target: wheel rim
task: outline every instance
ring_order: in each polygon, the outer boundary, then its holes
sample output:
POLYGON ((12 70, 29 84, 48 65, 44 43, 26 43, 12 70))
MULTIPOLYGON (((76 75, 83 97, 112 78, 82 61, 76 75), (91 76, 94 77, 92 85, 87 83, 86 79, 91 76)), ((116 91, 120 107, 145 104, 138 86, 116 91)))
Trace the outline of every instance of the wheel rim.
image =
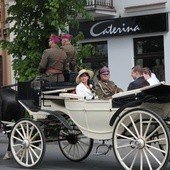
POLYGON ((32 121, 28 120, 22 120, 15 124, 12 131, 10 140, 11 150, 13 155, 16 162, 22 166, 27 167, 34 167, 38 165, 42 159, 44 155, 45 149, 45 142, 44 137, 38 124, 32 121))
POLYGON ((134 169, 157 170, 161 169, 166 166, 168 162, 169 154, 169 141, 168 130, 164 122, 155 114, 151 112, 146 111, 142 109, 134 110, 125 113, 124 116, 118 121, 113 134, 113 141, 114 151, 117 158, 120 164, 126 169, 130 169, 130 170, 134 169))
POLYGON ((60 149, 66 158, 73 161, 80 161, 86 158, 90 153, 92 149, 93 144, 93 140, 88 138, 82 134, 80 130, 74 124, 74 130, 71 130, 71 131, 64 128, 60 130, 59 135, 59 145, 60 149))

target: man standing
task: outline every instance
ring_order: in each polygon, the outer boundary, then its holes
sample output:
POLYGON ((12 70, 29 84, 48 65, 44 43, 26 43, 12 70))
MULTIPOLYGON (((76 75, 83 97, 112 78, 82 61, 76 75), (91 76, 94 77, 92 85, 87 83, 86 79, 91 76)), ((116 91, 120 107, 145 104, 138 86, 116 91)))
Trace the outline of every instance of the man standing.
POLYGON ((65 76, 65 81, 70 81, 70 73, 73 73, 77 71, 76 68, 76 56, 77 52, 75 47, 71 44, 71 39, 73 38, 72 35, 68 34, 62 34, 61 37, 61 42, 62 44, 61 49, 65 51, 67 56, 67 64, 65 69, 64 78, 65 76))
POLYGON ((54 35, 51 35, 49 39, 49 47, 51 48, 45 49, 43 53, 42 58, 39 64, 39 68, 38 68, 40 73, 42 74, 42 78, 45 80, 53 82, 60 82, 64 81, 63 70, 66 64, 66 57, 67 57, 65 52, 59 48, 58 44, 60 43, 60 38, 54 35))
POLYGON ((149 86, 150 85, 148 81, 147 83, 147 79, 146 81, 143 76, 143 72, 142 68, 138 65, 136 66, 134 66, 131 71, 131 75, 134 80, 134 81, 130 83, 127 89, 127 90, 131 90, 144 87, 147 86, 149 86))

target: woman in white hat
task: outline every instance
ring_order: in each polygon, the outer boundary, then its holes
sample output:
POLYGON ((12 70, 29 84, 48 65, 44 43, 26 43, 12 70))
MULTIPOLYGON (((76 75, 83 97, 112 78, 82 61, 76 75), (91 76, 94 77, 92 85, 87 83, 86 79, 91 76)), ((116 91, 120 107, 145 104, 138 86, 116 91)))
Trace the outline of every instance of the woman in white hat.
POLYGON ((83 69, 81 70, 80 70, 77 77, 76 78, 76 82, 78 85, 76 87, 76 94, 82 95, 87 99, 92 99, 94 97, 93 94, 91 90, 92 86, 91 88, 89 82, 90 80, 90 78, 91 80, 94 74, 93 71, 88 70, 84 69, 83 69))

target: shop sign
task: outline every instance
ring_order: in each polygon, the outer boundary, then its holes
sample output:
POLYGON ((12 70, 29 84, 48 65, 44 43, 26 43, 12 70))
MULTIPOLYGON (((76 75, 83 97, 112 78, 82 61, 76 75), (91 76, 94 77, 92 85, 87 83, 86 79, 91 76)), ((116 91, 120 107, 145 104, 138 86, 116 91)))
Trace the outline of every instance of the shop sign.
MULTIPOLYGON (((128 35, 135 34, 151 33, 158 32, 168 31, 168 17, 167 13, 163 13, 161 14, 157 14, 141 16, 132 17, 118 18, 110 20, 104 20, 89 22, 91 21, 86 22, 82 22, 80 23, 80 27, 78 31, 82 31, 86 39, 87 38, 94 38, 116 36, 128 35)), ((73 34, 75 33, 75 29, 74 32, 71 28, 70 32, 73 34)))

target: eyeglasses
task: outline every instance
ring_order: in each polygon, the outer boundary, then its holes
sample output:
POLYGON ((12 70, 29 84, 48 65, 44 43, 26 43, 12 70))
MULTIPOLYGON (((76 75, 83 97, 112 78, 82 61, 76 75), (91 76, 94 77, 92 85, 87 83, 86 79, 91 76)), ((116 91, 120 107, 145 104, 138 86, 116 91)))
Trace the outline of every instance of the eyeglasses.
POLYGON ((110 75, 108 74, 100 74, 105 76, 106 75, 110 75))

